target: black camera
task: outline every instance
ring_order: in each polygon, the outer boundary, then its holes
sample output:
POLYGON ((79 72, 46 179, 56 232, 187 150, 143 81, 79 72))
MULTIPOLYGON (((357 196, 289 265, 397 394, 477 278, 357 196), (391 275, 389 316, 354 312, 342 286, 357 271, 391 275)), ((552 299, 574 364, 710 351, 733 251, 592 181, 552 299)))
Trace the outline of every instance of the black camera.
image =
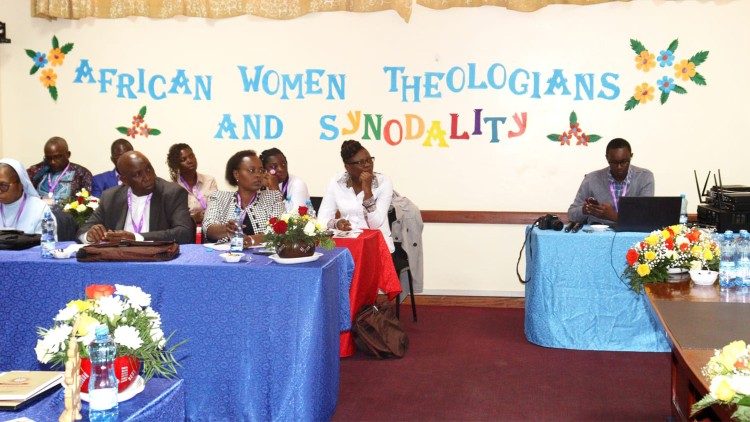
POLYGON ((546 230, 550 229, 558 231, 563 230, 564 224, 557 215, 547 214, 537 219, 537 226, 542 230, 546 230))

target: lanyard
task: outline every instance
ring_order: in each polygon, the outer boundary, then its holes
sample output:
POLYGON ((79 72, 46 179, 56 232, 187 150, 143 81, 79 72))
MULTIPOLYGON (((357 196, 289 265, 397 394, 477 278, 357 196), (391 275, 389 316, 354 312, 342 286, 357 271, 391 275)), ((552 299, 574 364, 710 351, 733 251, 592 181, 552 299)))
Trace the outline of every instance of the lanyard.
POLYGON ((69 168, 70 167, 70 163, 68 163, 61 173, 56 179, 53 184, 51 177, 51 173, 47 175, 48 177, 48 184, 49 186, 48 197, 51 198, 54 196, 54 191, 69 168))
POLYGON ((153 193, 151 193, 147 196, 146 201, 139 219, 138 223, 136 223, 134 218, 135 210, 132 205, 132 191, 128 189, 128 196, 127 198, 128 202, 128 206, 130 213, 130 218, 133 229, 135 233, 140 233, 142 228, 144 224, 144 219, 147 208, 148 209, 153 193))
POLYGON ((21 202, 12 225, 8 226, 5 219, 4 204, 0 204, 0 215, 2 218, 3 227, 10 228, 10 227, 15 228, 21 216, 24 209, 27 196, 25 192, 22 196, 21 202))
POLYGON ((204 196, 197 187, 197 181, 191 190, 188 184, 182 176, 179 177, 180 183, 184 186, 187 191, 192 193, 196 198, 200 204, 205 211, 207 205, 206 200, 204 196))
POLYGON ((290 177, 288 177, 286 181, 280 184, 282 195, 285 201, 289 201, 291 198, 288 197, 288 188, 290 177))
POLYGON ((241 213, 238 217, 238 224, 242 224, 247 214, 247 207, 250 207, 255 201, 257 199, 258 193, 256 192, 250 200, 247 206, 243 208, 241 205, 241 198, 239 192, 240 191, 237 191, 236 196, 236 200, 237 208, 241 209, 241 213))
POLYGON ((628 188, 628 184, 629 183, 625 182, 622 190, 620 195, 618 197, 615 190, 615 182, 610 182, 610 190, 613 200, 613 204, 616 212, 618 212, 619 202, 619 198, 626 195, 628 188))

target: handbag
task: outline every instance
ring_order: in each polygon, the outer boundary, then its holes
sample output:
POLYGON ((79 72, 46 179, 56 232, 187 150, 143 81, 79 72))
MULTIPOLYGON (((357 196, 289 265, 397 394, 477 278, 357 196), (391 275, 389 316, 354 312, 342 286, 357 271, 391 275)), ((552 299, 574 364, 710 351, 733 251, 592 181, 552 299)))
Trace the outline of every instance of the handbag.
POLYGON ((404 356, 408 348, 409 340, 395 315, 395 305, 390 302, 385 302, 375 305, 365 305, 356 315, 353 327, 354 338, 358 349, 377 358, 381 359, 393 357, 400 358, 404 356))
POLYGON ((179 255, 179 245, 173 241, 146 241, 122 240, 117 242, 94 244, 85 246, 78 250, 76 257, 79 262, 144 262, 167 261, 174 259, 179 255))
POLYGON ((21 250, 28 249, 32 247, 40 245, 41 239, 41 234, 28 234, 18 230, 7 229, 5 230, 0 230, 0 250, 21 250))

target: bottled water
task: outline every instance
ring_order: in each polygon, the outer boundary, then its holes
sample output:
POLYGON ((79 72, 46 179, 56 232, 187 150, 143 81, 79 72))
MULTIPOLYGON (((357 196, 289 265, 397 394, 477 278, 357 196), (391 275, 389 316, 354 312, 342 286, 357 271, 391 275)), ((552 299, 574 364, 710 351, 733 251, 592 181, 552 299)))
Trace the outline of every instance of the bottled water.
POLYGON ((236 226, 235 232, 233 234, 230 243, 230 252, 242 252, 244 244, 244 234, 242 230, 242 211, 238 205, 235 210, 236 226))
POLYGON ((98 325, 95 332, 95 339, 89 347, 89 354, 91 361, 91 375, 89 379, 89 421, 94 422, 104 422, 117 421, 119 412, 117 395, 118 389, 118 381, 115 375, 114 363, 116 348, 110 336, 107 325, 98 325))
POLYGON ((726 230, 720 245, 721 255, 719 273, 719 281, 721 287, 731 287, 735 285, 736 271, 735 261, 736 257, 736 246, 734 240, 733 232, 729 230, 726 230))
POLYGON ((747 287, 750 286, 750 233, 746 230, 740 230, 740 237, 737 244, 736 263, 736 284, 747 287))
POLYGON ((682 194, 681 195, 681 207, 679 221, 680 224, 687 224, 688 220, 687 203, 686 195, 684 193, 682 194))
POLYGON ((48 208, 44 213, 41 224, 42 231, 41 238, 41 258, 53 258, 52 252, 56 247, 56 222, 50 210, 48 208))
POLYGON ((305 206, 308 208, 307 213, 310 217, 315 218, 316 218, 316 212, 312 203, 310 200, 307 200, 305 206))

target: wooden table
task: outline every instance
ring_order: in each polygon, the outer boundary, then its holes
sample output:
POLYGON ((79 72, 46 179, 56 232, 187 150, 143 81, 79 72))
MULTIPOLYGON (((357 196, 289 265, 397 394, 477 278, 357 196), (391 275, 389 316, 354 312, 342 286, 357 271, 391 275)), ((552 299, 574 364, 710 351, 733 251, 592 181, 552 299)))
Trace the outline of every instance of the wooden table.
MULTIPOLYGON (((709 391, 709 382, 702 376, 701 369, 713 355, 715 349, 719 349, 730 342, 739 339, 750 340, 750 326, 747 322, 750 318, 750 290, 737 288, 729 289, 720 289, 718 285, 708 286, 697 286, 688 281, 678 283, 654 283, 646 285, 646 292, 653 311, 664 326, 672 347, 672 416, 679 420, 688 420, 690 413, 690 407, 709 391)), ((733 410, 725 406, 714 406, 699 413, 696 419, 729 420, 733 410)))

